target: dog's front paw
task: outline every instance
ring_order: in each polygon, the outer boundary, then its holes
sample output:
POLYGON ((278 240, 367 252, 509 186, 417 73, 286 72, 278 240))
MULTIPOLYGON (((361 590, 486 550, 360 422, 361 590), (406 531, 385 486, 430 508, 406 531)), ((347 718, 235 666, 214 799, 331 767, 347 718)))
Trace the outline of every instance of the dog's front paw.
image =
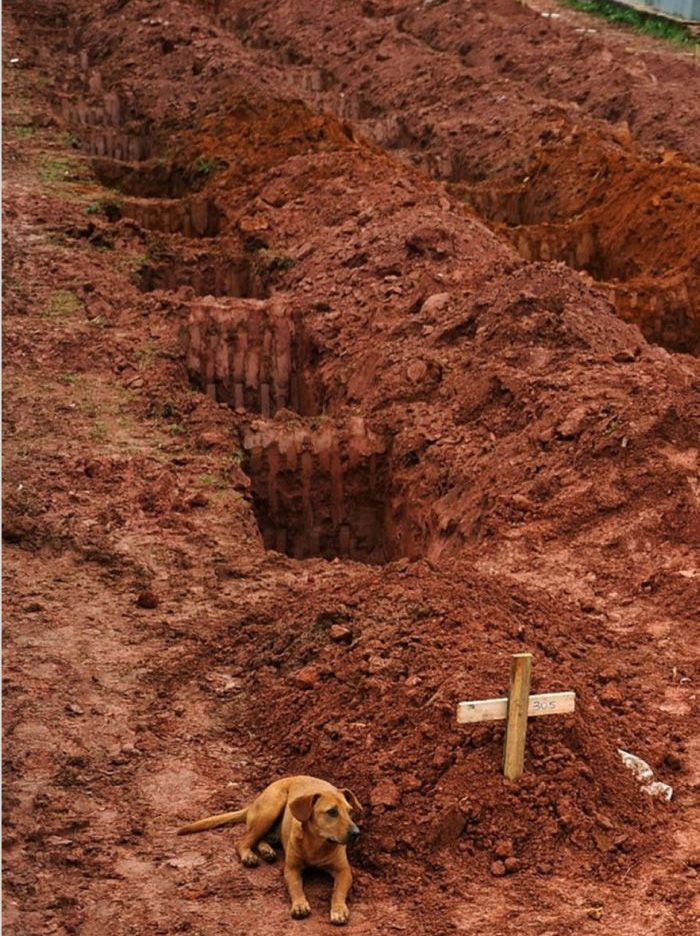
POLYGON ((248 849, 249 850, 242 851, 240 856, 243 864, 247 867, 257 867, 259 864, 259 859, 252 850, 248 849))
POLYGON ((349 916, 349 911, 346 905, 332 907, 330 914, 330 920, 333 925, 344 925, 348 922, 349 916))
POLYGON ((291 914, 294 919, 301 919, 306 917, 311 913, 311 909, 309 903, 304 897, 293 902, 291 909, 291 914))
POLYGON ((268 843, 263 841, 263 842, 258 843, 257 850, 261 857, 266 861, 271 863, 275 861, 277 857, 277 854, 274 848, 268 843))

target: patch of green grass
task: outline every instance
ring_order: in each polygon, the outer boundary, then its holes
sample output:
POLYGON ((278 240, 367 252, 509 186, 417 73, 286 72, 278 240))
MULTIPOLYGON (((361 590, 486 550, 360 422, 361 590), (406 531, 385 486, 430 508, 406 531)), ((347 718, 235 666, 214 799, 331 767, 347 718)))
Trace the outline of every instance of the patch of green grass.
POLYGON ((266 249, 261 249, 257 256, 257 264, 262 275, 272 275, 279 272, 284 272, 294 267, 296 262, 292 257, 274 252, 266 249))
POLYGON ((93 439, 100 441, 105 440, 108 434, 107 424, 102 420, 96 419, 91 430, 90 434, 93 439))
MULTIPOLYGON (((158 347, 154 341, 148 341, 136 350, 135 357, 140 371, 147 370, 153 366, 159 354, 158 347)), ((161 412, 157 415, 163 415, 161 412)))
POLYGON ((143 285, 143 281, 149 265, 150 257, 148 253, 139 254, 120 258, 119 266, 128 277, 131 283, 139 288, 143 285))
POLYGON ((210 158, 202 156, 196 160, 194 167, 197 174, 206 178, 210 177, 220 166, 220 161, 216 158, 210 158))
POLYGON ((74 316, 82 310, 82 301, 72 290, 60 289, 55 292, 51 296, 45 311, 45 315, 50 318, 65 318, 74 316))
POLYGON ((80 171, 76 161, 66 157, 54 157, 44 156, 40 162, 39 171, 39 177, 41 181, 47 184, 55 184, 74 181, 80 178, 80 171))
POLYGON ((17 125, 12 128, 12 134, 18 139, 29 139, 35 134, 35 128, 30 125, 17 125))
POLYGON ((108 221, 113 222, 119 220, 122 215, 122 206, 120 200, 113 198, 106 197, 100 198, 88 204, 85 208, 85 212, 88 216, 99 214, 104 215, 108 221))
POLYGON ((210 474, 200 474, 200 480, 202 484, 222 490, 227 486, 225 480, 219 477, 216 477, 210 474))
POLYGON ((109 327, 109 322, 103 315, 98 315, 94 317, 89 319, 88 318, 88 323, 93 326, 99 328, 105 328, 109 327))
POLYGON ((79 379, 78 375, 74 373, 70 372, 66 372, 59 378, 62 383, 72 386, 78 383, 79 379))
POLYGON ((699 41, 684 25, 624 6, 611 0, 562 0, 566 5, 582 12, 602 17, 612 22, 624 24, 649 35, 679 44, 692 45, 699 41))

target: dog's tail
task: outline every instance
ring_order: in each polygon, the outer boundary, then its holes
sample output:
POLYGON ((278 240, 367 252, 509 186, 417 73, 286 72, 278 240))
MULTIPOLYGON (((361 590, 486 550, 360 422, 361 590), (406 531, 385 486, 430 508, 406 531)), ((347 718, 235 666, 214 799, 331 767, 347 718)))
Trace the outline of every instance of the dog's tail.
POLYGON ((183 835, 207 830, 229 824, 240 823, 246 821, 247 807, 236 811, 211 816, 191 823, 179 829, 177 835, 183 835))

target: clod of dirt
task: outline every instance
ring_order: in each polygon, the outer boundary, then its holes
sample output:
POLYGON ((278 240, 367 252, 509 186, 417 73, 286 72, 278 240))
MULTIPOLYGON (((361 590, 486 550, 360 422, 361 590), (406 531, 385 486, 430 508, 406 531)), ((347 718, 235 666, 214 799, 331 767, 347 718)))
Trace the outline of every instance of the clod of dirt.
POLYGON ((353 636, 352 630, 348 627, 340 624, 333 624, 329 629, 328 633, 330 640, 336 643, 342 643, 349 644, 352 642, 353 636))
POLYGON ((434 825, 431 834, 431 841, 434 846, 438 848, 448 845, 456 841, 462 834, 468 821, 459 808, 452 806, 445 810, 434 825))
POLYGON ((399 788, 394 782, 387 778, 381 780, 371 789, 369 797, 370 803, 373 807, 382 806, 389 808, 395 808, 400 803, 401 795, 399 788))
POLYGON ((156 609, 159 605, 159 600, 156 594, 150 590, 144 590, 139 594, 136 602, 138 606, 144 609, 156 609))
POLYGON ((504 839, 497 842, 494 848, 494 856, 498 859, 505 859, 511 857, 513 854, 513 843, 511 839, 504 839))

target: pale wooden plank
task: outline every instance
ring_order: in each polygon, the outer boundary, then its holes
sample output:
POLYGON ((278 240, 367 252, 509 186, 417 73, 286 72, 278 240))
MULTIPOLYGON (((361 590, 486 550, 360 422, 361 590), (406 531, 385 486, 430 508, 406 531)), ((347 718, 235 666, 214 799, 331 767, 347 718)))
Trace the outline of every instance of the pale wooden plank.
POLYGON ((571 691, 559 692, 535 695, 531 695, 529 700, 528 713, 529 717, 554 714, 568 714, 574 712, 576 697, 575 692, 571 691))
POLYGON ((507 779, 512 780, 518 779, 523 774, 525 743, 526 738, 532 663, 532 654, 528 653, 513 654, 506 721, 506 732, 503 761, 503 772, 507 779))
MULTIPOLYGON (((506 719, 508 699, 504 697, 483 700, 467 701, 458 703, 457 710, 457 722, 463 724, 497 720, 502 720, 506 719)), ((529 696, 528 717, 533 717, 552 714, 567 714, 575 711, 575 692, 566 691, 533 695, 529 696)))
POLYGON ((507 711, 507 698, 494 698, 490 699, 459 703, 457 707, 457 721, 460 723, 472 723, 505 719, 507 711))

